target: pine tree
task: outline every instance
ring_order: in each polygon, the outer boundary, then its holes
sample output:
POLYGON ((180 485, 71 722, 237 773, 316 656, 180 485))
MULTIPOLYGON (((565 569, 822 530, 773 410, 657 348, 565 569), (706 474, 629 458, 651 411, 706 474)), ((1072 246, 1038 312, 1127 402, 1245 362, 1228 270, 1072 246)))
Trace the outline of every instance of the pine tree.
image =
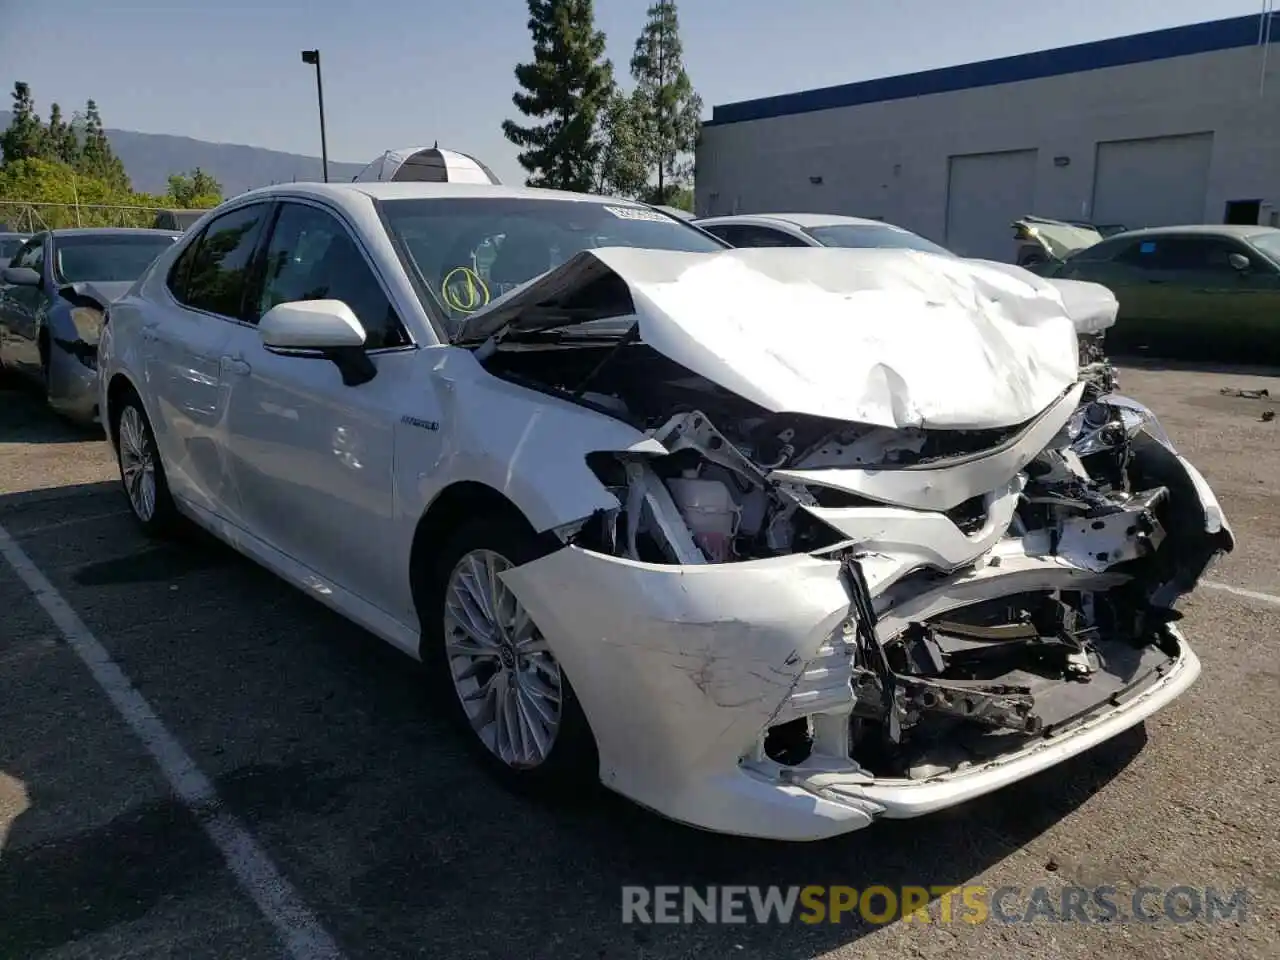
POLYGON ((101 180, 113 187, 127 191, 131 190, 130 182, 122 162, 114 155, 100 117, 96 102, 90 98, 86 105, 83 121, 83 138, 76 170, 81 174, 101 180))
POLYGON ((692 163, 688 158, 696 146, 701 120, 702 100, 694 91, 684 65, 675 0, 659 0, 649 7, 645 26, 636 42, 630 67, 639 97, 647 107, 643 124, 646 130, 645 140, 650 166, 656 173, 657 185, 653 200, 658 203, 667 203, 677 190, 683 187, 692 174, 692 163))
POLYGON ((5 164, 27 159, 41 158, 45 148, 46 132, 35 108, 29 85, 23 82, 15 82, 12 95, 13 103, 13 115, 9 126, 0 136, 0 147, 5 164))
POLYGON ((44 152, 47 159, 68 164, 74 166, 79 159, 80 149, 76 134, 71 124, 63 118, 59 103, 51 104, 44 152))
POLYGON ((517 159, 529 174, 528 185, 583 191, 593 189, 604 144, 597 134, 598 123, 613 91, 612 64, 604 57, 605 35, 595 29, 592 0, 528 0, 530 30, 534 47, 534 61, 516 66, 515 75, 522 90, 513 95, 513 102, 523 115, 544 122, 524 127, 508 119, 502 124, 505 137, 523 149, 517 159))

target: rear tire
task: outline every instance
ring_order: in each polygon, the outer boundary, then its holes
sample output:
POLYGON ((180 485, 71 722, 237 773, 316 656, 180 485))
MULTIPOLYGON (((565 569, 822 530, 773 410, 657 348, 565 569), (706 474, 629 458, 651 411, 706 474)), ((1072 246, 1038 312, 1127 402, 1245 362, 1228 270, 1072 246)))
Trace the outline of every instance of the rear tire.
POLYGON ((525 794, 565 799, 599 784, 599 760, 592 732, 571 685, 543 637, 513 596, 494 575, 497 570, 530 562, 544 554, 531 530, 503 516, 466 521, 433 558, 421 582, 422 656, 433 691, 482 765, 508 789, 525 794))
POLYGON ((130 391, 113 414, 111 429, 122 486, 136 522, 148 536, 159 538, 173 534, 179 526, 179 516, 170 493, 153 431, 140 399, 135 392, 130 391))

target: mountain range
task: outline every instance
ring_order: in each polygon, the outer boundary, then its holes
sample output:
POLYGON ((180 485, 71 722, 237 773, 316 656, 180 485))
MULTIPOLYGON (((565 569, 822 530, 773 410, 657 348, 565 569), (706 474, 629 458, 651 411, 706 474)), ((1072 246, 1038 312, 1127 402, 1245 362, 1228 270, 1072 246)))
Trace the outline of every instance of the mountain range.
MULTIPOLYGON (((275 183, 298 181, 316 181, 322 179, 320 158, 238 144, 215 143, 187 137, 108 129, 107 134, 113 150, 123 163, 135 191, 162 195, 167 189, 167 178, 173 173, 188 173, 198 166, 213 177, 223 186, 224 196, 230 197, 251 189, 275 183)), ((349 181, 367 164, 329 161, 329 178, 335 182, 349 181)), ((0 130, 8 127, 11 117, 10 111, 0 111, 0 130)))

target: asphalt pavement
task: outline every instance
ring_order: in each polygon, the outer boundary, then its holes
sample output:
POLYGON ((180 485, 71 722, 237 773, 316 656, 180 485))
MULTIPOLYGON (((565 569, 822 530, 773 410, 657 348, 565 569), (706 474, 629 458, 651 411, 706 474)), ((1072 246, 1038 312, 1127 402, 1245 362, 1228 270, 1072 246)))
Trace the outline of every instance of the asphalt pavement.
POLYGON ((1214 582, 1184 603, 1184 629, 1205 665, 1202 677, 1183 698, 1142 726, 1049 772, 966 806, 917 821, 885 823, 831 842, 787 845, 712 836, 666 822, 602 791, 563 807, 508 796, 477 768, 430 700, 415 664, 256 566, 201 536, 161 547, 142 538, 131 521, 105 441, 55 419, 28 389, 0 388, 0 528, 30 567, 0 560, 0 958, 269 958, 328 955, 350 958, 699 958, 935 957, 943 954, 1110 958, 1280 957, 1280 741, 1276 721, 1280 672, 1280 419, 1262 419, 1280 404, 1280 376, 1148 368, 1122 371, 1124 389, 1157 410, 1168 432, 1214 486, 1237 533, 1238 550, 1211 573, 1214 582), (1246 914, 1227 921, 967 923, 715 924, 623 925, 620 888, 633 885, 957 885, 1059 889, 1074 885, 1249 888, 1246 914), (1270 397, 1232 396, 1221 391, 1264 389, 1270 397))

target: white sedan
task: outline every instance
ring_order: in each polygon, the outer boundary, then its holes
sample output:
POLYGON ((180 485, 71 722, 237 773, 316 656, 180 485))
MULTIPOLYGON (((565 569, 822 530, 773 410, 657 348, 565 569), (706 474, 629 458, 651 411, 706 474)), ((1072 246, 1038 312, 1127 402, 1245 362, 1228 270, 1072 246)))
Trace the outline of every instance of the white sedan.
POLYGON ((647 206, 595 197, 485 185, 364 183, 278 186, 238 196, 206 215, 110 309, 99 351, 101 406, 130 506, 143 528, 160 534, 185 517, 416 659, 483 762, 514 785, 568 791, 595 780, 666 816, 710 830, 804 841, 952 806, 1048 768, 1140 722, 1185 691, 1200 671, 1171 606, 1234 541, 1214 496, 1141 405, 1116 395, 1087 400, 1077 363, 1073 309, 1052 282, 911 250, 727 249, 703 232, 647 206))

